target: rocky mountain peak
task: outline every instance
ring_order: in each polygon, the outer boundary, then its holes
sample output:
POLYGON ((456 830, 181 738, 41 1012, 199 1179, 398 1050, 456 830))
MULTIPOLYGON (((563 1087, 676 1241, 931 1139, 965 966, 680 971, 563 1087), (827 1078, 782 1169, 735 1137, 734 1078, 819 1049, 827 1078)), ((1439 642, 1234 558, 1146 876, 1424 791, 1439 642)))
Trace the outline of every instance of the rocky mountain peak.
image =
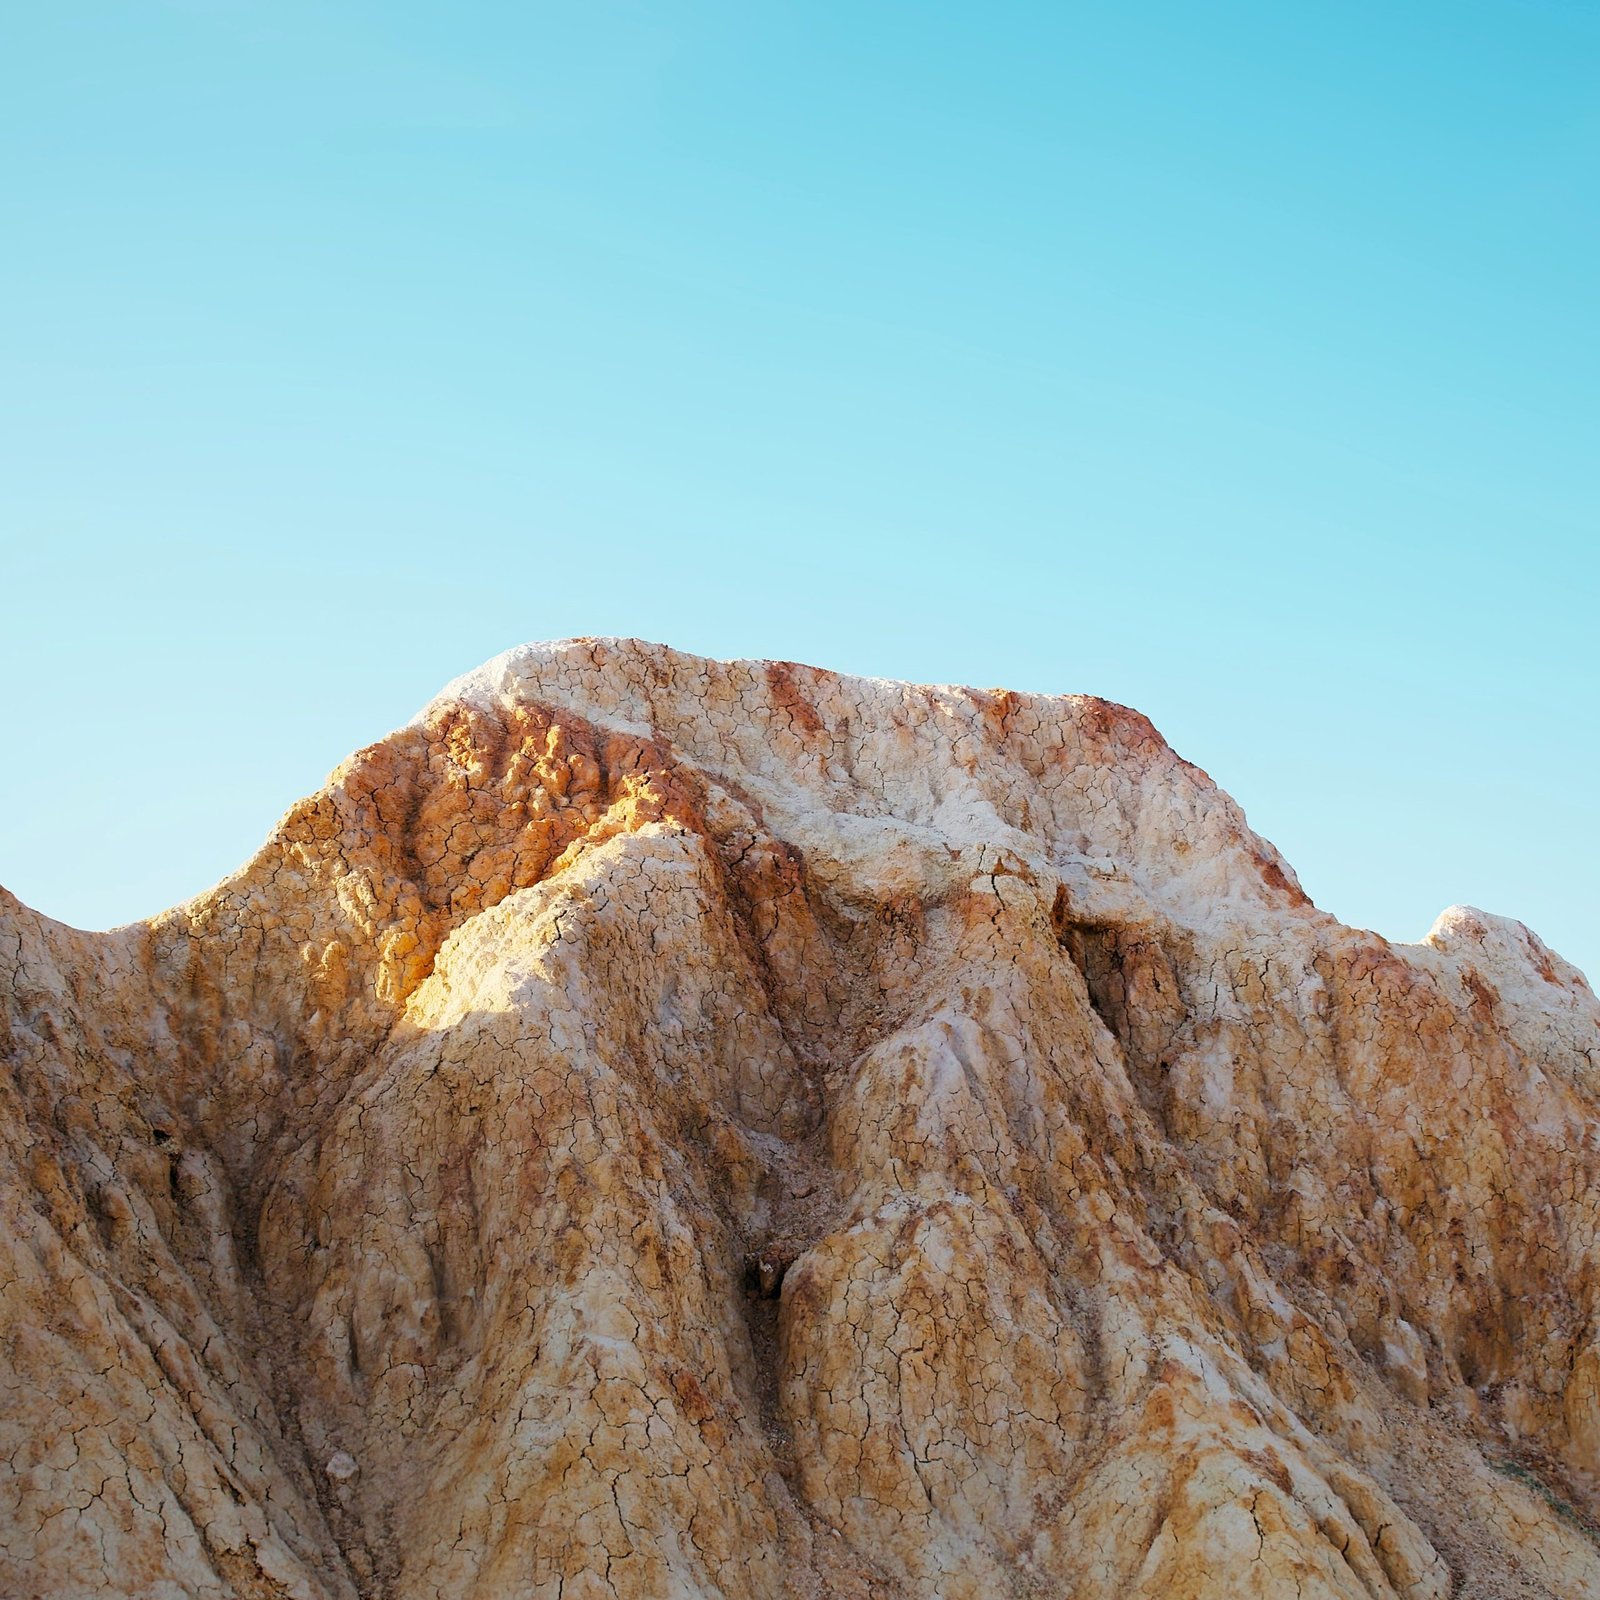
POLYGON ((1518 923, 1454 906, 1418 946, 1395 945, 1321 913, 1235 804, 1134 711, 1100 700, 857 679, 785 663, 709 661, 638 641, 582 639, 516 649, 452 684, 409 725, 348 759, 235 876, 146 924, 80 934, 0 896, 0 1338, 0 1590, 24 1596, 788 1598, 1579 1596, 1600 1593, 1600 1009, 1582 977, 1518 923))

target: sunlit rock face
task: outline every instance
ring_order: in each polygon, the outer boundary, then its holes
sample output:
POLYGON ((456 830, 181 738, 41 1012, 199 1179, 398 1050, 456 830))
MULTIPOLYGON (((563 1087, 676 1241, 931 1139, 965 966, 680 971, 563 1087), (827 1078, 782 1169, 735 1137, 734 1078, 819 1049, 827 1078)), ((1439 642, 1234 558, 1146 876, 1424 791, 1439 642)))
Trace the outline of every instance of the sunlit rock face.
POLYGON ((1394 946, 1319 913, 1236 807, 1136 714, 1105 702, 864 681, 787 665, 712 662, 629 641, 580 641, 518 650, 453 685, 409 727, 351 758, 235 878, 145 925, 84 935, 0 899, 0 1592, 10 1596, 777 1598, 1486 1597, 1600 1595, 1599 1009, 1581 977, 1518 924, 1455 908, 1419 946, 1394 946))

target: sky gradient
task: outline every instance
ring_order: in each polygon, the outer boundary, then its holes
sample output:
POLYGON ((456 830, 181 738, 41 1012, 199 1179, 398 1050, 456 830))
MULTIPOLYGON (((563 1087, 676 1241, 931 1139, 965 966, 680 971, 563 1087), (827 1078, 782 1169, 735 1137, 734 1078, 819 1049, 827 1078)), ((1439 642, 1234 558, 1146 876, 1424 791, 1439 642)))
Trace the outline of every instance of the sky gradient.
POLYGON ((342 756, 408 718, 443 682, 517 641, 585 634, 639 635, 710 655, 782 657, 881 676, 1102 695, 1140 708, 1288 855, 1314 899, 1345 920, 1411 941, 1452 901, 1522 918, 1593 977, 1600 973, 1596 734, 1600 372, 1600 11, 1590 4, 934 4, 413 5, 53 0, 10 17, 0 58, 0 585, 10 738, 0 765, 0 883, 52 916, 93 928, 153 913, 230 871, 342 756))

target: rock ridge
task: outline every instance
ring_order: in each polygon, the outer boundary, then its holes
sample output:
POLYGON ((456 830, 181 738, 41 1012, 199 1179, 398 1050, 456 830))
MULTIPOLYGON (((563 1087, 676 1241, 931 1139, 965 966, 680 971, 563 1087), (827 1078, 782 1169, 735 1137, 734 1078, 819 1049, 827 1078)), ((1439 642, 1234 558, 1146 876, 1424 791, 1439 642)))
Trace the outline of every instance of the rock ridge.
POLYGON ((1581 975, 1517 922, 1453 906, 1418 945, 1396 945, 1321 913, 1235 804, 1137 713, 1105 701, 852 678, 790 663, 710 661, 635 640, 524 645, 451 684, 409 724, 350 758, 221 885, 143 924, 83 934, 0 898, 0 1591, 21 1596, 598 1597, 1403 1597, 1420 1600, 1600 1594, 1599 1007, 1581 975))

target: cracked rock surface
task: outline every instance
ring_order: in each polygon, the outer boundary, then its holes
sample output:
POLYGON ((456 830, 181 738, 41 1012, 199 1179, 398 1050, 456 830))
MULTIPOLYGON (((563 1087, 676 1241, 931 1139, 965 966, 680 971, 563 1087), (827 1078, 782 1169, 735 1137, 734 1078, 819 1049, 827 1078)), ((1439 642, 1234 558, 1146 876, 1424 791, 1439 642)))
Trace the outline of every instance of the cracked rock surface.
POLYGON ((1600 1594, 1600 1009, 1582 977, 1518 923, 1454 907, 1419 946, 1397 946, 1320 913, 1233 803, 1135 713, 1103 701, 902 685, 771 663, 707 661, 636 641, 584 640, 520 648, 450 686, 412 725, 350 758, 235 877, 147 924, 81 934, 0 897, 0 1590, 8 1596, 615 1600, 1094 1600, 1124 1597, 1464 1600, 1600 1594))

